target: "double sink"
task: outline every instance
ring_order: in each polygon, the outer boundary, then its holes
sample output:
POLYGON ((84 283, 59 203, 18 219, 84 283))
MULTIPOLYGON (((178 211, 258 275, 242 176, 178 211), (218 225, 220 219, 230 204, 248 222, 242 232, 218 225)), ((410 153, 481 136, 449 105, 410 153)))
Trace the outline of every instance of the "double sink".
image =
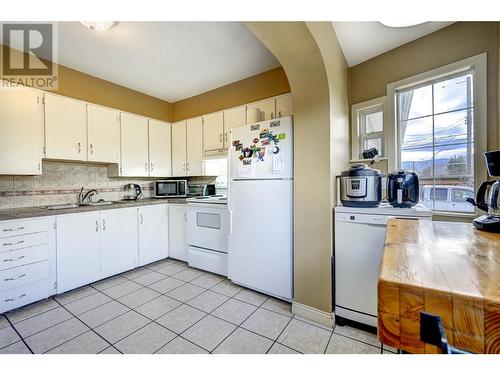
POLYGON ((77 208, 83 206, 100 206, 111 205, 116 203, 118 202, 110 201, 103 201, 105 200, 101 201, 85 203, 63 204, 47 206, 47 209, 52 210, 66 209, 77 208))

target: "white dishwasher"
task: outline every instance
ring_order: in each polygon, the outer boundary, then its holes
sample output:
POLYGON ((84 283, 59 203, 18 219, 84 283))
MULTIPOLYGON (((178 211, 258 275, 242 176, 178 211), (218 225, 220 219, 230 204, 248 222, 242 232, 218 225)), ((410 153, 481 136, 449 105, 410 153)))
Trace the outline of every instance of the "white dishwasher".
POLYGON ((229 213, 227 209, 227 199, 218 197, 201 197, 187 199, 187 233, 188 255, 188 263, 190 266, 227 276, 227 263, 229 220, 229 213))
POLYGON ((358 208, 339 206, 335 207, 335 250, 334 254, 335 274, 334 296, 335 304, 335 314, 337 322, 341 323, 342 318, 377 327, 377 286, 379 271, 385 242, 387 222, 391 217, 420 220, 428 220, 432 218, 432 211, 420 205, 410 208, 395 208, 386 204, 381 204, 378 208, 358 208))

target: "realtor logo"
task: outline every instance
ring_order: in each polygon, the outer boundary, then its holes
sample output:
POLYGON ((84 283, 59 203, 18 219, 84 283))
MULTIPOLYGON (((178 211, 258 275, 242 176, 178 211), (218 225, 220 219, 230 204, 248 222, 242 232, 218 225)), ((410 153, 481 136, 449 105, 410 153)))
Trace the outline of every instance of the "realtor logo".
POLYGON ((2 52, 1 65, 2 81, 3 85, 21 85, 47 89, 57 89, 57 65, 52 62, 57 60, 56 25, 49 23, 3 23, 1 31, 2 52))

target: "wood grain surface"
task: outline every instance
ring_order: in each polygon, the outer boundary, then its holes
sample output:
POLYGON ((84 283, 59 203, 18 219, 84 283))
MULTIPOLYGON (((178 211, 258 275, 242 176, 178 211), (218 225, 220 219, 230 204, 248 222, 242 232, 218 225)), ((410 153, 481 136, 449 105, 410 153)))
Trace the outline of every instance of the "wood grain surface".
POLYGON ((500 235, 479 231, 470 224, 433 221, 396 219, 391 219, 388 224, 385 247, 380 272, 378 286, 378 336, 383 343, 413 353, 438 353, 437 348, 420 341, 420 310, 441 316, 450 344, 462 349, 476 353, 500 353, 500 235))

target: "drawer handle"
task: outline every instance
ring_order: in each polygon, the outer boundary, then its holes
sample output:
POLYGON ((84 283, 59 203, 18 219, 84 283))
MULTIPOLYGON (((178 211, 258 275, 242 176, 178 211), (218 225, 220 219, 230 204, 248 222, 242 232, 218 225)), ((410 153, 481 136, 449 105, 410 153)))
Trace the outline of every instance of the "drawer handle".
POLYGON ((3 229, 3 232, 9 232, 21 230, 25 229, 25 227, 23 226, 19 227, 17 229, 13 228, 11 228, 3 229))
MULTIPOLYGON (((9 299, 5 299, 4 302, 12 302, 16 300, 16 298, 10 298, 9 299)), ((26 296, 26 294, 22 294, 18 297, 17 298, 18 299, 20 299, 26 296)))
POLYGON ((17 277, 15 279, 14 277, 10 278, 4 278, 4 280, 5 282, 10 281, 14 281, 22 278, 26 276, 26 274, 22 274, 17 277))
POLYGON ((3 262, 11 262, 23 259, 24 258, 26 257, 23 255, 21 256, 20 256, 16 259, 11 259, 13 258, 7 259, 3 259, 3 262))
POLYGON ((12 246, 24 243, 26 241, 22 240, 20 241, 19 241, 15 243, 3 243, 3 246, 12 246))

